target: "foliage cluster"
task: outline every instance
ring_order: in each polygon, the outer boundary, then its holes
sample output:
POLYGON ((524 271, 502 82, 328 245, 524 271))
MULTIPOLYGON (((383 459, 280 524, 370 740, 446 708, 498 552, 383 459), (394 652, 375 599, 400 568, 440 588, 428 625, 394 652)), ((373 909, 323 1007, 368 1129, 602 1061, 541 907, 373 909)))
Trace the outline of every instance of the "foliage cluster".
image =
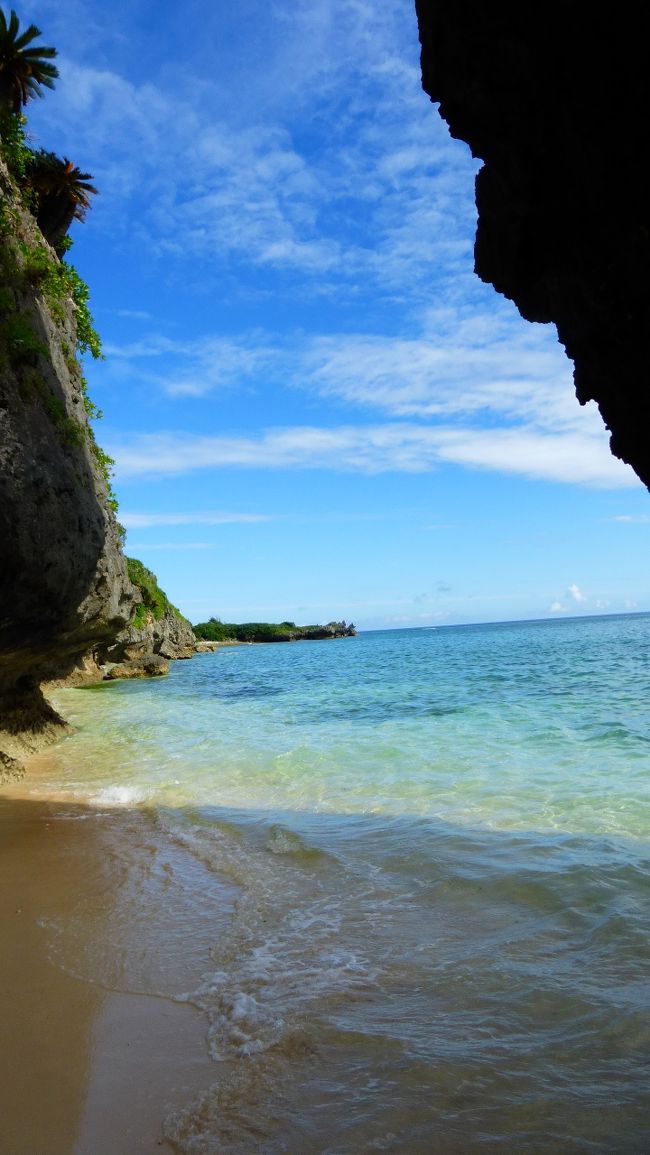
POLYGON ((34 40, 42 33, 33 23, 21 32, 17 15, 12 8, 9 20, 0 9, 0 105, 18 116, 28 100, 36 96, 41 96, 43 87, 52 88, 59 75, 58 70, 51 62, 57 54, 56 48, 33 44, 34 40))
POLYGON ((194 625, 193 629, 197 638, 210 641, 273 642, 286 642, 298 640, 313 640, 334 637, 345 636, 356 632, 354 626, 345 622, 332 622, 322 625, 297 626, 292 622, 286 621, 278 624, 272 623, 246 623, 238 624, 221 622, 218 618, 213 617, 207 622, 194 625))
POLYGON ((180 611, 170 602, 166 595, 160 588, 154 574, 141 561, 131 558, 126 558, 130 582, 138 588, 142 596, 142 602, 136 608, 131 624, 135 628, 142 628, 146 623, 149 615, 156 621, 160 620, 167 612, 172 612, 177 618, 182 618, 180 611))
MULTIPOLYGON (((88 304, 89 288, 71 263, 54 257, 48 247, 30 238, 29 240, 17 239, 16 243, 21 259, 15 270, 20 286, 26 287, 30 285, 40 292, 55 320, 64 325, 66 318, 66 302, 71 300, 73 304, 76 334, 76 353, 80 356, 90 353, 95 360, 102 357, 100 337, 95 328, 88 304)), ((4 231, 0 221, 0 231, 4 231)))
POLYGON ((98 191, 91 183, 91 174, 83 172, 66 157, 59 157, 51 151, 40 149, 33 153, 25 169, 24 186, 34 206, 34 212, 38 223, 44 235, 59 255, 65 250, 66 237, 73 220, 84 220, 91 203, 90 196, 98 191))
POLYGON ((4 239, 0 255, 0 361, 15 371, 24 400, 42 404, 66 444, 82 444, 86 437, 105 482, 110 507, 116 511, 117 503, 111 483, 113 461, 97 444, 93 430, 67 414, 63 402, 52 394, 45 377, 38 367, 41 359, 50 361, 50 349, 36 329, 29 301, 35 291, 41 296, 53 321, 63 328, 66 323, 68 302, 73 301, 76 325, 76 350, 72 349, 62 335, 60 343, 69 371, 78 380, 86 416, 90 419, 101 418, 101 412, 88 395, 87 384, 76 356, 88 352, 95 357, 101 357, 101 346, 88 306, 88 288, 72 265, 55 257, 48 247, 22 226, 19 215, 5 203, 0 218, 0 240, 4 239))
MULTIPOLYGON (((0 139, 2 143, 3 157, 10 173, 21 189, 26 193, 26 181, 27 171, 34 153, 27 143, 25 137, 25 131, 26 117, 13 115, 6 110, 0 109, 0 139)), ((32 207, 31 201, 28 207, 32 207)))

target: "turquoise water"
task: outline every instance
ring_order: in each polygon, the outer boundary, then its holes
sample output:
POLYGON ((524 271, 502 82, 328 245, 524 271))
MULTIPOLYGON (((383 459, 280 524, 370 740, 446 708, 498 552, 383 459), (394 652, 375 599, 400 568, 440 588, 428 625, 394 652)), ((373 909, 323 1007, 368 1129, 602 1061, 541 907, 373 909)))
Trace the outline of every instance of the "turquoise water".
POLYGON ((197 989, 174 992, 205 1009, 216 1084, 165 1123, 168 1137, 187 1155, 256 1151, 352 1155, 359 1152, 645 1152, 650 1150, 648 963, 650 844, 650 614, 614 617, 369 633, 337 641, 231 648, 176 664, 165 681, 110 685, 60 694, 61 707, 80 729, 59 748, 56 785, 68 798, 90 798, 96 806, 144 806, 159 834, 237 885, 239 898, 227 933, 214 942, 197 989))

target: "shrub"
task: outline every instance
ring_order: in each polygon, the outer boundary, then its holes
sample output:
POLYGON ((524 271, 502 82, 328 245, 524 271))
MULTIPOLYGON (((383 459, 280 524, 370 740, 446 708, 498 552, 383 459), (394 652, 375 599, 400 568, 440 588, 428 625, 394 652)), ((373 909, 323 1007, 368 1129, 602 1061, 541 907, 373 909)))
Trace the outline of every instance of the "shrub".
POLYGON ((166 611, 170 611, 178 617, 182 617, 179 610, 170 602, 166 595, 160 588, 154 574, 137 559, 127 558, 127 564, 129 579, 140 591, 143 600, 141 604, 137 606, 131 624, 136 628, 141 628, 147 621, 147 610, 155 620, 160 620, 164 615, 166 611))

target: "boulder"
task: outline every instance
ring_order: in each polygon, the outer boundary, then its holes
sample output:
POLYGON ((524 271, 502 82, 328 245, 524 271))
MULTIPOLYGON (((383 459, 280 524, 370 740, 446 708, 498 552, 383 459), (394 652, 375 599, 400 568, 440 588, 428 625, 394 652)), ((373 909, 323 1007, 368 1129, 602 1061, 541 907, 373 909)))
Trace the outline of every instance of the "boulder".
POLYGON ((159 655, 150 653, 138 658, 124 661, 108 668, 103 678, 107 681, 161 676, 169 673, 169 662, 159 655))

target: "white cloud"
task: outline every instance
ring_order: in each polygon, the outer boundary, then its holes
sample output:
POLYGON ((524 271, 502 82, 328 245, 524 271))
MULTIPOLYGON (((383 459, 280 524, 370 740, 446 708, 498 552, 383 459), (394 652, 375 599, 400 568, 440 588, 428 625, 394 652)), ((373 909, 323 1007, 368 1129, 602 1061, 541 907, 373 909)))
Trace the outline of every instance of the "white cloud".
POLYGON ((157 551, 177 551, 212 550, 216 548, 215 543, 198 542, 182 543, 160 543, 128 542, 128 548, 133 551, 141 550, 146 551, 156 550, 157 551))
POLYGON ((573 600, 580 603, 586 601, 586 595, 582 592, 577 584, 573 583, 573 584, 569 586, 567 592, 573 600))
POLYGON ((550 606, 548 612, 554 614, 567 612, 567 607, 563 605, 558 601, 554 601, 550 606))
MULTIPOLYGON (((603 488, 629 488, 640 485, 632 471, 609 453, 606 430, 593 403, 582 409, 573 395, 570 364, 549 327, 526 325, 508 305, 496 310, 492 317, 468 307, 447 307, 427 312, 422 336, 407 338, 362 334, 308 337, 291 333, 284 338, 254 331, 235 338, 207 337, 187 342, 154 334, 127 345, 110 349, 112 372, 151 385, 172 396, 202 396, 218 388, 255 388, 270 382, 397 418, 421 418, 420 422, 396 422, 330 429, 303 428, 267 430, 249 437, 206 437, 192 440, 195 462, 190 462, 183 438, 152 434, 150 443, 160 455, 158 473, 179 472, 202 466, 336 468, 375 472, 389 470, 425 471, 441 461, 528 477, 603 488)), ((115 447, 123 471, 146 472, 147 440, 115 447)))
POLYGON ((584 417, 572 390, 572 368, 550 327, 530 326, 509 306, 495 302, 494 312, 474 311, 469 307, 447 309, 427 314, 422 335, 408 339, 395 336, 357 335, 336 335, 314 339, 303 351, 303 372, 306 385, 327 396, 333 396, 359 406, 372 407, 400 417, 498 413, 512 420, 533 420, 545 428, 575 426, 584 417))
POLYGON ((136 231, 154 250, 186 259, 198 253, 211 255, 215 264, 232 251, 255 263, 272 261, 272 246, 277 244, 279 264, 291 259, 312 269, 331 262, 332 256, 314 232, 315 207, 322 197, 322 184, 292 145, 289 133, 280 124, 256 123, 236 126, 211 114, 208 109, 150 83, 134 84, 116 73, 63 58, 60 81, 43 118, 47 127, 81 156, 107 199, 97 199, 93 215, 99 223, 107 213, 105 228, 124 225, 125 202, 137 201, 136 231))
POLYGON ((173 339, 157 333, 151 333, 134 342, 120 345, 106 343, 104 351, 110 362, 107 374, 158 389, 169 396, 188 397, 199 397, 220 389, 246 385, 260 374, 269 371, 278 357, 277 351, 266 344, 263 336, 252 332, 244 341, 214 336, 191 340, 185 339, 173 339))
POLYGON ((448 429, 439 431, 439 458, 452 463, 514 474, 531 479, 584 485, 596 488, 616 488, 637 487, 640 483, 632 471, 611 456, 605 443, 587 433, 547 433, 533 427, 516 428, 448 429))
MULTIPOLYGON (((33 121, 93 173, 102 194, 93 210, 93 224, 111 232, 130 229, 130 242, 145 240, 152 252, 187 263, 198 256, 209 258, 201 276, 216 278, 232 258, 257 266, 291 270, 307 278, 316 292, 374 287, 374 293, 390 293, 410 280, 410 293, 429 294, 431 268, 439 279, 463 262, 470 277, 474 163, 465 146, 451 140, 421 91, 415 13, 406 18, 401 2, 383 4, 380 11, 351 0, 299 4, 294 1, 258 7, 266 41, 257 68, 250 66, 260 44, 252 35, 245 54, 229 56, 217 23, 213 43, 221 47, 218 68, 199 43, 187 72, 176 59, 173 88, 163 62, 151 61, 144 82, 95 63, 96 58, 79 39, 75 57, 62 55, 57 89, 37 109, 33 121)), ((122 57, 113 43, 111 61, 122 57)))
POLYGON ((502 317, 449 309, 439 319, 435 327, 427 317, 424 335, 412 338, 339 333, 328 336, 276 335, 253 330, 235 337, 207 336, 187 341, 153 333, 126 345, 107 344, 106 352, 114 369, 138 375, 169 393, 204 394, 224 383, 239 384, 263 375, 316 394, 398 417, 480 416, 498 414, 510 421, 532 420, 546 429, 585 427, 604 428, 593 408, 582 410, 573 394, 570 365, 549 327, 530 327, 514 313, 502 317))
POLYGON ((150 475, 161 476, 178 475, 201 469, 222 468, 275 469, 323 469, 368 474, 392 471, 412 473, 431 471, 442 462, 514 473, 530 478, 588 485, 599 488, 623 488, 640 484, 630 471, 609 455, 605 446, 587 435, 570 433, 546 434, 534 429, 479 429, 396 423, 379 425, 324 427, 304 426, 269 429, 255 436, 204 436, 170 433, 146 434, 109 445, 121 477, 150 475))
POLYGON ((142 310, 138 310, 123 308, 121 308, 116 310, 117 315, 123 318, 138 321, 152 321, 152 315, 148 311, 142 310))
POLYGON ((128 529, 168 526, 199 525, 254 524, 273 520, 273 516, 264 514, 226 513, 218 512, 155 513, 140 513, 124 511, 120 511, 120 521, 128 529))
MULTIPOLYGON (((248 438, 202 438, 198 453, 208 457, 203 464, 280 467, 283 461, 292 466, 327 468, 327 444, 334 444, 343 457, 332 466, 372 472, 390 469, 427 470, 440 461, 534 478, 604 488, 631 488, 640 485, 632 471, 609 453, 607 433, 594 404, 581 408, 574 395, 571 366, 550 326, 532 326, 522 321, 511 305, 503 303, 490 315, 467 304, 426 310, 418 336, 411 337, 340 333, 327 337, 290 333, 284 336, 254 331, 231 338, 212 336, 186 341, 154 334, 125 346, 109 348, 112 366, 108 371, 156 387, 170 396, 200 397, 222 387, 256 389, 271 383, 393 419, 384 426, 375 423, 361 427, 356 437, 347 425, 334 430, 291 429, 265 431, 248 438), (353 443, 356 462, 346 460, 346 448, 353 443), (417 417, 419 423, 394 421, 417 417)), ((124 446, 118 452, 124 469, 127 465, 124 446)))

